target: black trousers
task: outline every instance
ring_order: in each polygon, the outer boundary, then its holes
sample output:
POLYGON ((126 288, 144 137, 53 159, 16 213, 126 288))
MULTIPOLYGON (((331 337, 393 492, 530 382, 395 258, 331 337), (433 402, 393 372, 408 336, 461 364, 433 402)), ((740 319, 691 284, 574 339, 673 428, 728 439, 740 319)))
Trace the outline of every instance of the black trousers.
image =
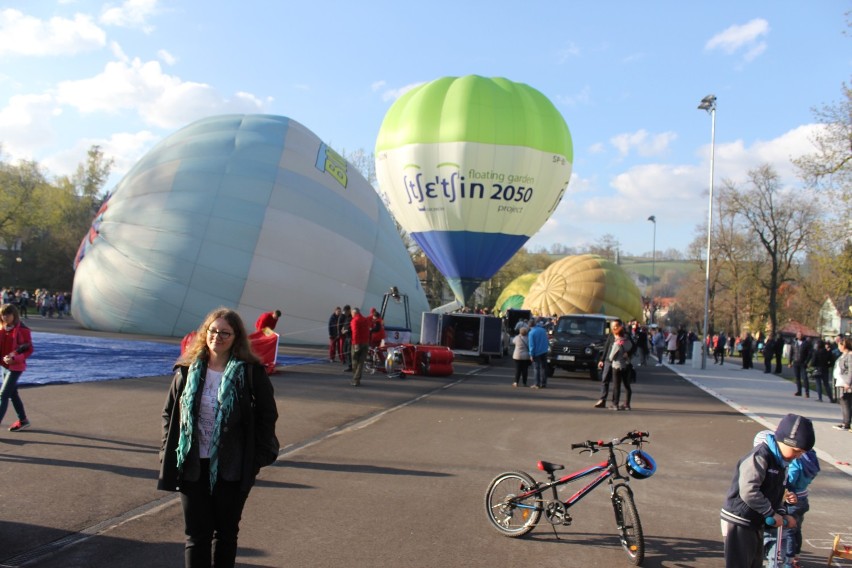
POLYGON ((761 568, 763 564, 763 531, 752 528, 732 524, 728 524, 728 530, 725 540, 725 568, 761 568))
POLYGON ((198 482, 183 482, 180 491, 184 515, 186 539, 185 550, 185 568, 234 568, 240 519, 248 494, 240 490, 240 483, 218 479, 211 494, 209 487, 209 460, 203 459, 201 463, 201 472, 198 482))
POLYGON ((531 364, 530 360, 526 359, 520 360, 514 360, 515 364, 515 368, 514 383, 517 384, 520 380, 526 387, 528 380, 528 370, 531 364))
POLYGON ((626 392, 626 397, 625 406, 630 407, 632 395, 632 388, 630 382, 630 369, 628 367, 621 369, 613 369, 612 373, 614 381, 613 399, 612 401, 615 407, 619 406, 621 391, 622 385, 626 392))

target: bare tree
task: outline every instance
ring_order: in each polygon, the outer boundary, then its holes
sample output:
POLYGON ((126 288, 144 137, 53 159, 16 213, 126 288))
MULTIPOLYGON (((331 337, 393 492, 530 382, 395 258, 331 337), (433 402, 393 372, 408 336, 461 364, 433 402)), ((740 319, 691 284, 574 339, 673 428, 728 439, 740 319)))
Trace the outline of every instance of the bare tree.
POLYGON ((852 89, 844 82, 843 87, 844 99, 838 103, 825 105, 812 111, 823 127, 812 139, 816 151, 793 161, 798 168, 803 178, 810 183, 836 193, 837 198, 848 203, 852 200, 849 190, 852 185, 852 89))
POLYGON ((781 284, 795 280, 796 260, 801 261, 819 216, 814 200, 803 191, 782 188, 778 174, 767 164, 749 172, 747 185, 742 187, 729 180, 723 182, 733 214, 741 221, 747 238, 754 237, 763 249, 764 268, 759 275, 760 284, 767 295, 767 313, 770 323, 770 331, 774 333, 778 326, 778 291, 781 284))
POLYGON ((591 245, 588 248, 589 253, 598 255, 613 262, 617 262, 617 256, 619 252, 620 244, 618 240, 611 234, 607 233, 599 238, 591 245))
POLYGON ((816 227, 817 236, 811 248, 809 277, 806 282, 805 292, 812 304, 821 304, 827 295, 836 299, 852 294, 852 88, 843 84, 843 99, 838 103, 826 105, 814 110, 814 115, 823 126, 812 139, 815 151, 794 161, 803 180, 817 191, 817 197, 821 199, 825 215, 820 225, 816 227))
POLYGON ((725 328, 738 333, 745 327, 745 321, 753 319, 756 310, 753 291, 756 283, 757 268, 761 250, 755 240, 748 238, 748 231, 743 231, 735 208, 729 206, 730 200, 726 187, 722 187, 717 196, 718 223, 714 227, 712 243, 715 251, 715 264, 713 270, 715 274, 715 322, 725 328))

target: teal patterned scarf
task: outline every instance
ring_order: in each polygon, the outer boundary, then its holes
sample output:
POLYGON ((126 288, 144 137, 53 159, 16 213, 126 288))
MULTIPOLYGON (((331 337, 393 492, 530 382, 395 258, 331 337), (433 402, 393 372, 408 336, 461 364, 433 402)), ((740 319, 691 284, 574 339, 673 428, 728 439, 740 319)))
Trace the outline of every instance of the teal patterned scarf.
MULTIPOLYGON (((218 450, 221 427, 228 419, 235 403, 237 388, 243 388, 245 372, 243 362, 231 357, 226 366, 218 389, 215 425, 211 436, 209 452, 210 466, 210 488, 211 494, 216 482, 218 471, 218 450)), ((202 380, 201 375, 203 364, 197 359, 189 368, 186 384, 180 399, 180 434, 178 444, 176 449, 178 470, 182 471, 183 466, 192 444, 195 430, 195 402, 202 380)))

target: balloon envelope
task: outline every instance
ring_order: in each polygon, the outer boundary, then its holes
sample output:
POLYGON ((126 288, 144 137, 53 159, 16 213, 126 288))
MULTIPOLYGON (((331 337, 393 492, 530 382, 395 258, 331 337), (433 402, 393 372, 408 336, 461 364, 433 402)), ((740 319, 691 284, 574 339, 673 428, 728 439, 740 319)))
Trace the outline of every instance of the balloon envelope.
MULTIPOLYGON (((409 297, 413 320, 429 307, 409 256, 391 218, 372 186, 350 165, 303 125, 286 117, 265 115, 230 115, 202 119, 167 137, 147 154, 123 178, 97 216, 78 253, 73 293, 72 314, 85 327, 98 330, 180 337, 197 327, 210 310, 221 305, 237 308, 250 328, 260 313, 281 308, 283 315, 276 328, 285 343, 320 344, 328 342, 327 322, 335 306, 380 307, 383 295, 393 285, 409 297)), ((404 312, 389 310, 387 324, 403 325, 404 312)))
POLYGON ((389 109, 383 121, 376 144, 376 169, 382 196, 396 219, 420 246, 447 279, 457 298, 464 302, 484 279, 492 277, 539 228, 555 210, 570 179, 573 157, 571 137, 563 117, 545 96, 531 87, 502 78, 471 76, 441 78, 406 92, 389 109))
POLYGON ((566 257, 550 265, 536 280, 530 288, 524 302, 524 308, 541 315, 599 313, 616 316, 626 321, 641 320, 643 314, 641 296, 638 288, 628 274, 620 267, 610 261, 596 255, 580 255, 566 257))
POLYGON ((522 308, 525 297, 528 293, 530 288, 539 276, 539 272, 524 274, 516 278, 505 287, 496 301, 495 305, 501 312, 510 309, 518 309, 522 308))

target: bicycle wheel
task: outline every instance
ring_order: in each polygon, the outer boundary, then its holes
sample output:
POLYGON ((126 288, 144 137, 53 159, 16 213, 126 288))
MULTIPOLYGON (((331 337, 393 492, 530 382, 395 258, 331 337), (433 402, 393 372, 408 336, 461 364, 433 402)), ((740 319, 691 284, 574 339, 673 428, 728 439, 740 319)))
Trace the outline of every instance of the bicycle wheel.
POLYGON ((487 517, 493 527, 503 535, 511 537, 518 537, 526 534, 534 529, 540 518, 542 511, 542 503, 540 494, 535 494, 520 500, 516 496, 534 489, 537 484, 531 476, 524 472, 507 472, 499 475, 493 479, 489 485, 485 495, 485 504, 487 517))
POLYGON ((612 498, 616 520, 621 542, 631 564, 638 566, 644 561, 644 538, 640 520, 633 498, 632 492, 628 486, 620 485, 615 488, 612 498))

